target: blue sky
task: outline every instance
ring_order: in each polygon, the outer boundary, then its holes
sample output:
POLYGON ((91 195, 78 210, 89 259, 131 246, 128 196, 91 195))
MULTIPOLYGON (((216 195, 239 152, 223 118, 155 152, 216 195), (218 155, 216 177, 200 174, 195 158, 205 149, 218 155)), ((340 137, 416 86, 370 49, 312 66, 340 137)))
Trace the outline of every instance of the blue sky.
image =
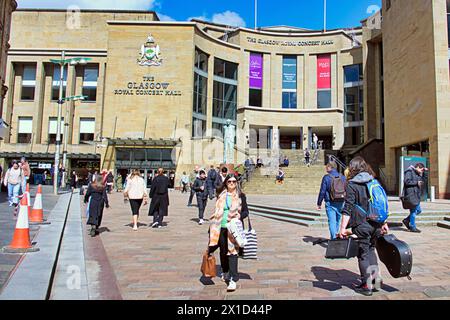
MULTIPOLYGON (((170 20, 185 21, 193 17, 221 23, 250 27, 254 27, 254 0, 17 0, 20 8, 66 8, 71 5, 76 5, 81 8, 92 9, 112 8, 117 9, 147 9, 156 11, 160 16, 162 20, 170 20)), ((312 29, 323 29, 323 0, 258 0, 258 26, 288 25, 312 29)), ((355 27, 360 25, 360 21, 375 12, 381 5, 381 0, 327 0, 327 29, 346 27, 355 27)))

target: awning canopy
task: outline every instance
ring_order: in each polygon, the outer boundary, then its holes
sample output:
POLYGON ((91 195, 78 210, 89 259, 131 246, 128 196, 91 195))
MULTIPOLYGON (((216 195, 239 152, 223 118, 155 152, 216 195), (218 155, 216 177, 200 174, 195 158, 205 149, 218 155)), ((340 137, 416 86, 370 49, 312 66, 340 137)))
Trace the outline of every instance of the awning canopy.
MULTIPOLYGON (((54 153, 38 153, 28 152, 24 153, 14 152, 0 152, 0 158, 15 158, 19 159, 22 157, 24 157, 28 159, 54 159, 54 153)), ((83 159, 96 160, 100 160, 101 156, 100 154, 78 154, 68 153, 67 156, 68 159, 83 159)))
POLYGON ((126 139, 116 138, 114 139, 107 139, 109 145, 119 146, 146 146, 169 147, 173 147, 177 145, 181 144, 181 139, 177 140, 171 139, 131 139, 132 138, 126 139))

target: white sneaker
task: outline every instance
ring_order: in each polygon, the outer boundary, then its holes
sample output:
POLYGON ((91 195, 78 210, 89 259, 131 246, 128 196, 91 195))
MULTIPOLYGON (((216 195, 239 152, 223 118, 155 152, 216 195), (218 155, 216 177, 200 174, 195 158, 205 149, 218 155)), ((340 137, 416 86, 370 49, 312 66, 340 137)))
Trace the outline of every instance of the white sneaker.
POLYGON ((156 228, 156 227, 158 224, 158 222, 154 222, 151 226, 152 228, 156 228))
POLYGON ((232 280, 230 280, 228 285, 227 290, 229 292, 235 291, 236 289, 236 282, 235 282, 232 280))
POLYGON ((202 219, 199 220, 199 225, 202 225, 204 222, 204 220, 202 219))
POLYGON ((139 228, 135 225, 133 228, 134 231, 137 231, 138 229, 139 228))

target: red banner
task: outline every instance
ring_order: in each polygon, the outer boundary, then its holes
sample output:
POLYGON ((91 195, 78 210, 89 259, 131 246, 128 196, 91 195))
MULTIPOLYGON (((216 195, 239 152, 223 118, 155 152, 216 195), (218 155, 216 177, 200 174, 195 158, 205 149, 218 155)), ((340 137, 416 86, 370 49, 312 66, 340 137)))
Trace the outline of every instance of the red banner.
POLYGON ((320 89, 331 89, 331 55, 321 55, 317 56, 317 88, 320 89))

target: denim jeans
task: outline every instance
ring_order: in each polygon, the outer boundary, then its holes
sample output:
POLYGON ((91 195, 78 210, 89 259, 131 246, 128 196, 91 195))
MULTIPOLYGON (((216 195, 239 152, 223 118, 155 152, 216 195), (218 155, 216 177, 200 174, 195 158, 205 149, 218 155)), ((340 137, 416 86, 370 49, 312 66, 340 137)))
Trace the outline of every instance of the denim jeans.
POLYGON ((9 183, 8 184, 8 197, 10 205, 15 204, 13 205, 17 205, 19 203, 19 199, 18 198, 21 186, 20 183, 14 185, 9 183))
POLYGON ((330 234, 330 239, 335 239, 338 233, 340 228, 341 216, 341 212, 343 208, 344 204, 344 202, 336 202, 330 201, 332 202, 325 202, 325 207, 328 219, 329 228, 330 234))
POLYGON ((21 191, 20 193, 23 194, 26 192, 26 188, 29 177, 25 177, 25 175, 22 180, 21 191))
POLYGON ((415 222, 417 214, 418 215, 423 212, 422 211, 420 204, 420 202, 414 209, 410 209, 410 214, 407 219, 408 221, 409 219, 409 224, 412 229, 416 229, 416 224, 415 222))

